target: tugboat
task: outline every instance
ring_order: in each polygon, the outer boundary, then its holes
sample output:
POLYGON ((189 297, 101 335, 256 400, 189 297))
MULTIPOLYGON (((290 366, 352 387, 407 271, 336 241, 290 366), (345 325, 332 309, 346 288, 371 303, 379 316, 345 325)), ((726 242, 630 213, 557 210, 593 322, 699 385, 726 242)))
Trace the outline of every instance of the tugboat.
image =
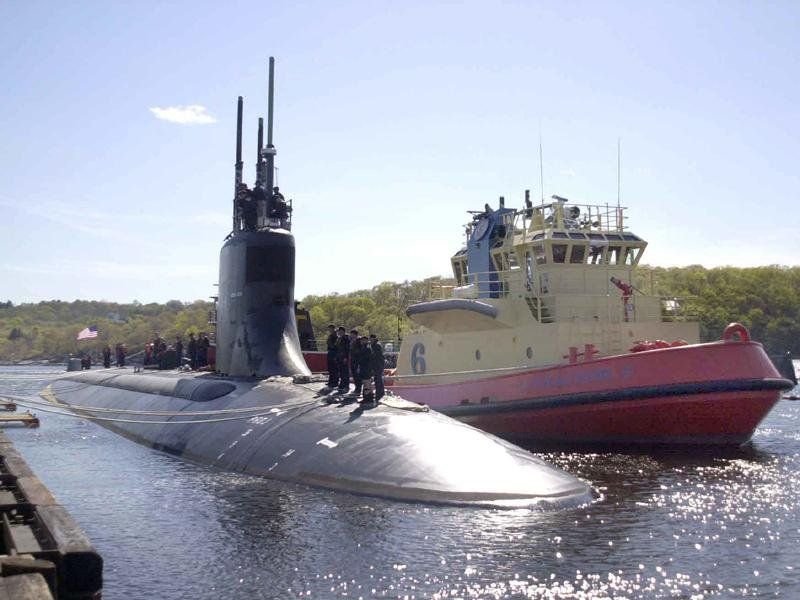
POLYGON ((99 424, 137 442, 179 457, 225 469, 335 490, 402 500, 444 504, 525 507, 572 507, 592 501, 590 486, 503 440, 396 397, 385 397, 376 405, 355 405, 355 399, 330 394, 323 382, 312 377, 302 357, 294 310, 295 244, 291 229, 291 211, 273 186, 275 148, 272 139, 274 60, 270 57, 267 144, 263 147, 263 130, 260 122, 255 187, 250 191, 242 182, 242 96, 238 100, 233 226, 221 249, 217 317, 216 373, 177 371, 144 372, 125 367, 69 374, 51 383, 41 395, 62 409, 96 420, 99 424))
POLYGON ((466 227, 466 243, 451 259, 455 287, 439 289, 432 299, 410 306, 406 312, 418 328, 403 340, 396 371, 387 383, 398 394, 504 438, 529 445, 744 445, 791 382, 781 378, 760 344, 751 340, 745 326, 731 323, 718 342, 699 344, 699 325, 681 317, 682 301, 646 295, 633 286, 634 276, 648 242, 625 227, 624 207, 579 204, 557 196, 534 207, 526 190, 525 209, 506 208, 501 197, 498 208, 475 211, 466 227))

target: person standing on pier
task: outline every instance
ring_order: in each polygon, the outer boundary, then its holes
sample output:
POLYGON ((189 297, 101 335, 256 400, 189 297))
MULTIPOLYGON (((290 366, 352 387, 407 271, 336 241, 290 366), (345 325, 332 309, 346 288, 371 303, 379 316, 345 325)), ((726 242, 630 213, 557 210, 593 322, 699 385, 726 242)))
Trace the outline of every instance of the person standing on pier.
POLYGON ((332 389, 338 386, 339 380, 339 371, 336 360, 336 344, 337 340, 336 329, 334 325, 330 324, 328 327, 328 335, 326 343, 327 349, 327 365, 329 376, 327 386, 332 389))
POLYGON ((122 343, 116 344, 116 363, 117 367, 124 367, 125 365, 126 346, 122 343))
POLYGON ((108 344, 102 349, 103 363, 104 368, 110 368, 111 362, 111 348, 108 344))

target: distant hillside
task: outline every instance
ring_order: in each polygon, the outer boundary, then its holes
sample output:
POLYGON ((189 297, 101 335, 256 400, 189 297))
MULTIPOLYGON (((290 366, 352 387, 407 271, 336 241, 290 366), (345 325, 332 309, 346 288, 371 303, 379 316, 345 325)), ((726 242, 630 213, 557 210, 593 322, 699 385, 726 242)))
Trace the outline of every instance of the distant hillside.
MULTIPOLYGON (((170 343, 178 334, 186 338, 189 332, 209 331, 208 318, 212 303, 201 301, 186 303, 174 300, 163 304, 122 304, 93 301, 51 301, 16 306, 0 302, 0 362, 47 358, 60 360, 67 354, 89 349, 98 354, 105 343, 126 342, 130 353, 140 351, 156 330, 170 343), (75 337, 80 330, 91 325, 97 326, 101 334, 95 340, 76 342, 75 337)), ((642 267, 634 284, 645 293, 686 298, 685 305, 699 319, 702 339, 708 341, 719 339, 724 328, 729 322, 740 321, 748 327, 753 338, 762 342, 770 353, 779 354, 788 351, 800 356, 800 267, 714 268, 691 266, 678 268, 642 267)), ((408 305, 423 299, 437 286, 452 284, 452 280, 433 278, 427 280, 398 283, 384 282, 372 288, 342 295, 306 296, 301 305, 309 309, 317 338, 324 338, 326 324, 331 323, 374 333, 384 340, 401 338, 411 326, 404 312, 408 305)))
POLYGON ((203 301, 185 303, 173 300, 163 304, 121 304, 99 301, 84 301, 64 302, 55 300, 31 304, 13 305, 9 302, 0 303, 0 361, 13 362, 29 359, 51 359, 60 360, 68 354, 90 349, 97 356, 105 344, 127 343, 129 354, 141 350, 157 330, 167 341, 173 341, 178 333, 185 338, 188 332, 210 331, 208 323, 212 303, 203 301), (95 325, 100 333, 96 339, 76 342, 77 333, 84 328, 95 325))
POLYGON ((795 355, 800 355, 800 267, 771 266, 747 268, 724 267, 708 269, 698 265, 671 268, 649 267, 640 268, 636 285, 645 292, 659 295, 687 297, 690 309, 700 322, 701 338, 705 341, 717 340, 729 322, 739 321, 749 329, 752 338, 763 343, 769 354, 781 354, 789 350, 795 355))

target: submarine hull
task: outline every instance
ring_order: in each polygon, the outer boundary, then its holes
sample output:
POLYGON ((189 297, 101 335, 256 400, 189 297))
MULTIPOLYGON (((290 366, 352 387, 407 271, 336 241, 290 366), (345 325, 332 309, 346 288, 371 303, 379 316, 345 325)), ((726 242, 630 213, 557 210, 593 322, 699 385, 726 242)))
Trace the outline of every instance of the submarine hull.
POLYGON ((363 408, 356 404, 329 403, 319 382, 298 383, 291 377, 275 377, 258 382, 183 373, 136 374, 125 368, 80 373, 54 381, 42 394, 44 398, 84 416, 102 418, 98 423, 136 442, 185 459, 226 470, 253 474, 273 479, 398 500, 446 504, 509 507, 568 508, 591 502, 592 489, 585 483, 553 467, 518 447, 440 414, 421 410, 420 406, 392 397, 385 398, 375 408, 363 408))

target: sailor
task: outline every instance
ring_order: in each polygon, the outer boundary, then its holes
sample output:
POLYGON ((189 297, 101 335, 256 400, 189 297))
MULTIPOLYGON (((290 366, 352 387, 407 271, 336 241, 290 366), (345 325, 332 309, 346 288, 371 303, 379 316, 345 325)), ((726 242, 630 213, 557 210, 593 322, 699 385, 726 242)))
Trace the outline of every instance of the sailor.
POLYGON ((360 395, 362 390, 362 374, 360 364, 361 340, 356 329, 352 329, 350 332, 350 346, 349 350, 350 366, 350 371, 355 388, 353 392, 357 395, 360 395))
POLYGON ((163 364, 164 354, 166 350, 166 344, 165 339, 161 338, 160 333, 156 332, 154 338, 152 345, 153 347, 152 356, 159 369, 163 369, 163 364))
POLYGON ((530 219, 532 218, 533 214, 533 206, 532 202, 529 197, 526 197, 525 204, 526 209, 525 212, 525 218, 530 219))
POLYGON ((287 228, 287 222, 289 214, 289 209, 282 194, 277 186, 273 188, 273 193, 271 201, 270 217, 278 220, 281 228, 287 228))
POLYGON ((235 220, 239 229, 244 229, 244 223, 243 219, 246 197, 248 193, 248 188, 246 183, 240 183, 236 192, 235 205, 235 213, 236 217, 235 220))
POLYGON ((174 347, 176 354, 177 367, 180 368, 182 367, 183 353, 183 349, 184 349, 182 340, 180 336, 176 336, 176 339, 174 347))
POLYGON ((631 299, 633 295, 634 288, 633 285, 626 283, 612 276, 610 280, 616 287, 620 289, 622 293, 623 315, 624 322, 632 321, 634 316, 634 307, 631 299))
POLYGON ((369 339, 365 336, 359 337, 358 364, 359 374, 362 384, 363 398, 364 402, 374 402, 375 398, 372 382, 372 352, 369 343, 369 339))
POLYGON ((190 368, 194 371, 197 367, 197 343, 193 331, 189 335, 189 340, 187 345, 187 349, 190 362, 190 368))
POLYGON ((252 199, 255 215, 253 218, 254 224, 254 229, 256 229, 259 217, 258 215, 267 215, 267 195, 264 189, 261 185, 255 185, 252 191, 252 199))
POLYGON ((126 346, 122 343, 116 344, 116 365, 119 367, 124 367, 125 365, 126 346))
POLYGON ((385 361, 383 353, 383 349, 375 334, 371 334, 369 338, 369 344, 371 356, 371 372, 374 379, 375 399, 376 402, 382 398, 384 394, 383 372, 385 367, 385 361))
POLYGON ((111 362, 111 348, 108 344, 102 349, 103 363, 104 368, 110 368, 111 362))
POLYGON ((210 341, 207 334, 204 332, 199 335, 197 344, 198 350, 197 349, 198 361, 198 367, 204 367, 208 365, 208 351, 210 347, 210 341))
POLYGON ((348 362, 350 341, 345 332, 345 328, 341 326, 337 329, 336 352, 336 360, 339 371, 338 390, 343 393, 348 391, 349 387, 349 375, 348 362))
POLYGON ((337 342, 336 327, 332 324, 328 324, 328 335, 326 344, 327 348, 327 365, 329 376, 327 386, 332 389, 338 386, 339 378, 339 372, 336 361, 336 340, 337 342))
POLYGON ((203 335, 202 333, 198 335, 197 342, 197 357, 196 361, 198 370, 205 366, 206 362, 205 350, 202 343, 203 339, 203 335))
POLYGON ((567 215, 564 220, 565 226, 569 229, 575 229, 579 228, 578 218, 580 217, 580 208, 576 206, 572 206, 567 209, 567 215))
POLYGON ((257 227, 257 200, 255 196, 255 191, 248 190, 244 196, 243 205, 243 213, 244 229, 248 231, 255 231, 257 227))

